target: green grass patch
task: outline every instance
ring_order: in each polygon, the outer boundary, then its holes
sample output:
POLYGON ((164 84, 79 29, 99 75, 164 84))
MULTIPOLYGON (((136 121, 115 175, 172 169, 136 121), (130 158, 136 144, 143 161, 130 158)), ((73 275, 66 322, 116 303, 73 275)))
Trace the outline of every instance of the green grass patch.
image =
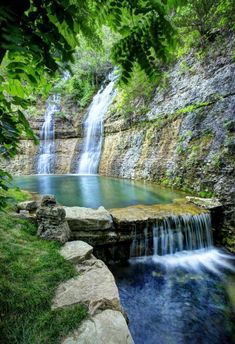
MULTIPOLYGON (((0 188, 0 198, 1 202, 0 203, 2 203, 4 208, 9 210, 14 209, 15 209, 17 203, 20 202, 30 200, 32 197, 30 193, 22 190, 17 187, 12 187, 14 188, 10 188, 7 190, 2 190, 4 189, 0 188)), ((0 207, 1 209, 1 205, 0 207)))
POLYGON ((36 228, 27 221, 15 218, 11 215, 6 213, 0 213, 0 236, 1 238, 0 245, 0 331, 1 335, 0 342, 4 343, 37 344, 49 344, 59 343, 62 336, 66 335, 68 332, 77 327, 81 320, 85 318, 87 313, 85 308, 81 305, 69 309, 51 310, 51 304, 56 289, 60 283, 72 277, 76 274, 73 265, 65 261, 58 251, 60 246, 58 243, 41 240, 36 235, 36 228))

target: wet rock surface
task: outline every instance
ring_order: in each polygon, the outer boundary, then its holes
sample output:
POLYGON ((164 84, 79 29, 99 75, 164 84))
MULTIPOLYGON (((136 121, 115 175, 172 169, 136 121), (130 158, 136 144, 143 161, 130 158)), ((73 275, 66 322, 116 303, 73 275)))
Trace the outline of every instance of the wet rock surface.
POLYGON ((183 201, 175 204, 167 204, 161 205, 157 204, 148 206, 149 205, 141 205, 133 206, 122 208, 111 209, 110 212, 114 220, 115 226, 128 225, 132 225, 135 223, 143 223, 152 222, 163 219, 173 216, 194 215, 198 215, 207 212, 202 210, 197 206, 196 206, 183 201))

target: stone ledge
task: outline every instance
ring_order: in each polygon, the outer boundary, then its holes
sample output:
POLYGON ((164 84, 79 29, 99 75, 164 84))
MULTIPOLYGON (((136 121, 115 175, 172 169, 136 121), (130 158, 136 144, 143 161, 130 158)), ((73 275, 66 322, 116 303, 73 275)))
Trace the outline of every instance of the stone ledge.
POLYGON ((122 315, 119 311, 109 310, 105 310, 100 313, 89 319, 85 320, 79 328, 62 341, 62 344, 134 344, 125 320, 122 315))
POLYGON ((93 252, 93 247, 83 241, 72 241, 66 243, 63 246, 60 251, 60 254, 67 260, 72 263, 76 264, 88 259, 91 258, 92 250, 93 252))
POLYGON ((163 219, 167 217, 185 215, 198 215, 204 213, 208 213, 208 210, 202 209, 197 206, 193 204, 189 204, 182 200, 172 204, 168 204, 160 205, 162 204, 146 205, 141 205, 131 206, 124 208, 120 208, 110 209, 110 212, 113 218, 114 224, 118 226, 136 223, 141 223, 154 221, 163 219))
POLYGON ((62 247, 60 252, 67 261, 75 262, 82 257, 83 261, 75 265, 76 269, 79 275, 63 283, 57 288, 52 305, 52 309, 70 307, 76 304, 83 304, 87 306, 90 317, 82 322, 78 329, 73 332, 63 339, 62 344, 116 344, 134 344, 125 319, 125 315, 120 304, 119 293, 113 275, 103 261, 96 259, 91 253, 92 247, 81 241, 68 242, 62 247))
POLYGON ((107 230, 112 228, 113 224, 112 219, 110 214, 104 207, 100 207, 97 209, 88 208, 82 207, 64 207, 66 214, 66 219, 68 222, 71 230, 73 231, 84 230, 88 229, 89 230, 107 230))
POLYGON ((76 304, 83 304, 87 306, 89 314, 92 315, 96 314, 98 310, 111 309, 121 311, 118 290, 113 276, 105 264, 101 261, 93 258, 91 262, 88 261, 86 269, 86 260, 82 265, 77 267, 79 275, 61 284, 58 288, 52 306, 53 309, 70 307, 76 304))
POLYGON ((221 203, 218 199, 214 198, 203 198, 190 196, 186 196, 187 201, 205 209, 210 210, 212 210, 216 208, 222 207, 222 205, 221 203))

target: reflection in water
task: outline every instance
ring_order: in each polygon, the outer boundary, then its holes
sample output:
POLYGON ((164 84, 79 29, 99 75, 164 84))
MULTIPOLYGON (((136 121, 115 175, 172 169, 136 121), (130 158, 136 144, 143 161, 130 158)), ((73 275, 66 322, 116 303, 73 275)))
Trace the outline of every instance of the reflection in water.
POLYGON ((122 304, 129 317, 129 325, 135 344, 228 344, 235 343, 234 314, 226 291, 227 287, 227 277, 235 271, 232 264, 234 257, 226 255, 215 249, 203 251, 183 252, 176 255, 170 255, 159 257, 155 256, 154 261, 150 258, 131 259, 128 266, 111 266, 117 283, 122 304))
POLYGON ((103 199, 102 191, 100 187, 100 179, 95 176, 94 178, 89 179, 89 184, 86 179, 90 177, 88 177, 84 175, 77 178, 77 187, 78 185, 77 192, 77 196, 79 193, 79 195, 81 206, 84 206, 89 207, 91 202, 94 202, 91 200, 99 200, 103 199))
POLYGON ((104 177, 96 175, 35 175, 33 176, 25 176, 15 177, 15 183, 20 187, 27 190, 37 192, 41 194, 46 194, 50 193, 55 195, 59 203, 69 206, 80 206, 96 208, 102 205, 107 208, 123 207, 136 204, 170 203, 177 198, 182 197, 183 193, 175 192, 162 188, 154 184, 138 181, 138 182, 127 180, 104 177))

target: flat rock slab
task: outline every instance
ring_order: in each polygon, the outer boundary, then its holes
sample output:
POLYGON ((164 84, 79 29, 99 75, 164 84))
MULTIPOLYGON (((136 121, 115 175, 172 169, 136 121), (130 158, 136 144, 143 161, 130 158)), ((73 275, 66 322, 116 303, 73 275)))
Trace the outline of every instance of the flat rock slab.
POLYGON ((81 207, 64 207, 66 214, 66 219, 68 222, 69 226, 72 231, 91 230, 108 230, 112 228, 113 224, 112 218, 109 212, 103 207, 99 207, 98 209, 94 209, 81 207))
POLYGON ((88 310, 91 315, 95 314, 97 310, 112 309, 121 311, 118 290, 113 275, 102 261, 93 259, 84 262, 77 269, 80 273, 80 275, 61 284, 58 288, 52 305, 52 309, 69 307, 78 304, 83 304, 87 306, 88 310))
POLYGON ((163 219, 167 217, 185 215, 197 215, 208 212, 206 210, 202 209, 195 205, 190 203, 183 202, 179 202, 171 204, 167 204, 141 205, 131 206, 124 208, 109 209, 115 223, 117 224, 139 223, 149 221, 159 220, 163 219))
POLYGON ((39 202, 32 200, 31 201, 27 201, 21 202, 18 203, 17 206, 18 211, 25 210, 31 212, 36 210, 39 206, 39 202))
POLYGON ((68 336, 67 338, 62 341, 62 344, 134 344, 133 340, 130 333, 125 320, 123 316, 119 311, 110 310, 106 310, 89 319, 84 321, 81 325, 78 330, 74 331, 72 335, 68 336))
POLYGON ((186 199, 190 202, 201 207, 206 209, 211 210, 215 208, 222 207, 222 204, 218 199, 214 198, 203 198, 190 196, 186 196, 186 199))
POLYGON ((65 243, 62 248, 61 247, 60 253, 64 258, 72 263, 76 264, 84 261, 90 258, 93 250, 93 247, 83 241, 80 241, 76 240, 78 241, 73 241, 65 243))

